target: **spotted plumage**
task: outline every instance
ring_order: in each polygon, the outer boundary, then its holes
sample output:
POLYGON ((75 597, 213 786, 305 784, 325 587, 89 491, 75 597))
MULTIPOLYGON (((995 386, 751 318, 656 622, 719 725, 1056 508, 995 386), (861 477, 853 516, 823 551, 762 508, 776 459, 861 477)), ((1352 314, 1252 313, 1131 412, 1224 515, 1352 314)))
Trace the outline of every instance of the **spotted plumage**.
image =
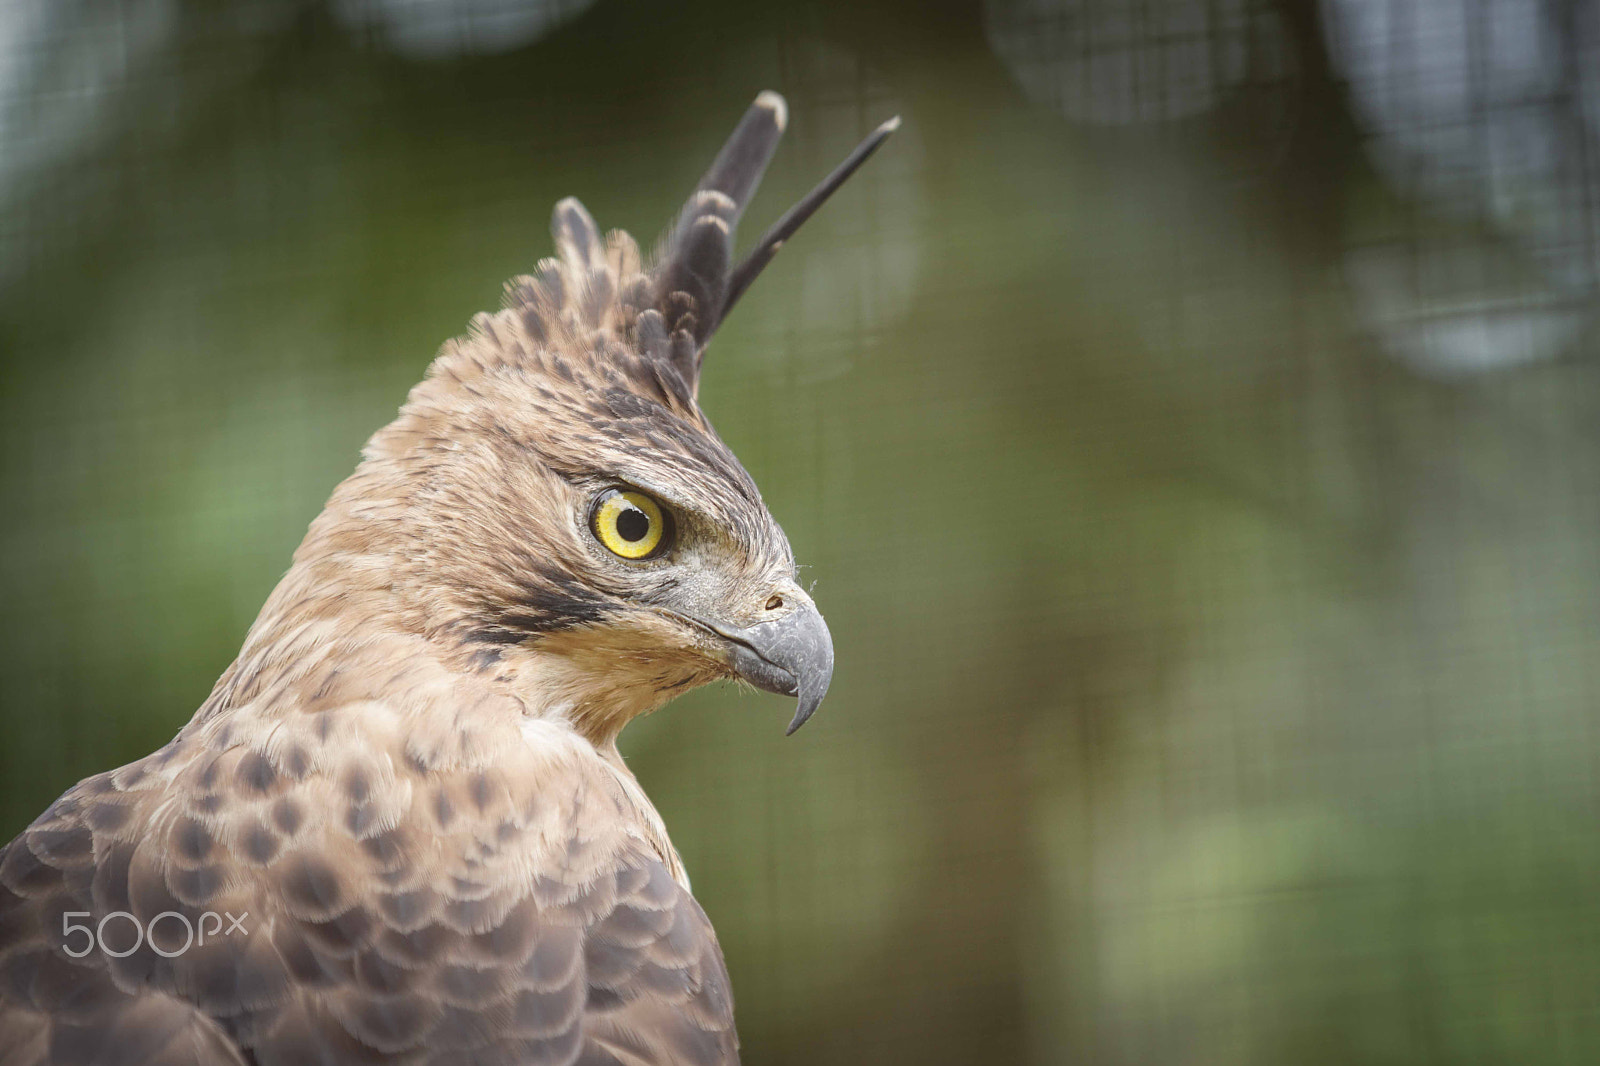
POLYGON ((782 99, 761 94, 648 264, 626 233, 603 236, 577 200, 557 204, 553 226, 558 255, 507 285, 504 309, 474 319, 468 336, 447 343, 394 421, 370 439, 356 472, 335 490, 213 693, 172 742, 146 758, 78 783, 0 853, 0 1065, 416 1063, 729 1063, 738 1061, 729 980, 715 937, 659 817, 614 747, 623 725, 692 686, 728 676, 800 697, 797 727, 823 697, 833 662, 825 625, 795 578, 794 555, 752 481, 697 407, 705 344, 755 272, 891 129, 888 123, 735 264, 734 230, 784 127, 782 99), (598 503, 611 498, 628 521, 603 531, 598 503))

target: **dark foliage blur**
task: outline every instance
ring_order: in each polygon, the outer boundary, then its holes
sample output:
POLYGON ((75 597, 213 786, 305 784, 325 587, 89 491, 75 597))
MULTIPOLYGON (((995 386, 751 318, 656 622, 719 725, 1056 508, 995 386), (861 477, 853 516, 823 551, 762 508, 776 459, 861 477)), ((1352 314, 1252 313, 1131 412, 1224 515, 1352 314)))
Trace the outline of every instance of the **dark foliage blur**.
POLYGON ((900 111, 905 129, 776 261, 712 346, 703 399, 808 564, 840 649, 833 695, 811 727, 785 742, 782 700, 702 691, 629 730, 625 750, 666 817, 729 955, 748 1060, 765 1063, 1531 1064, 1600 1062, 1600 431, 1594 314, 1600 279, 1600 4, 1593 0, 813 0, 656 4, 635 0, 13 0, 0 6, 0 500, 0 839, 8 838, 74 780, 157 748, 184 722, 223 668, 320 503, 447 337, 550 249, 545 220, 558 197, 578 193, 604 225, 657 232, 757 89, 788 95, 792 128, 746 230, 757 232, 873 125, 900 111))

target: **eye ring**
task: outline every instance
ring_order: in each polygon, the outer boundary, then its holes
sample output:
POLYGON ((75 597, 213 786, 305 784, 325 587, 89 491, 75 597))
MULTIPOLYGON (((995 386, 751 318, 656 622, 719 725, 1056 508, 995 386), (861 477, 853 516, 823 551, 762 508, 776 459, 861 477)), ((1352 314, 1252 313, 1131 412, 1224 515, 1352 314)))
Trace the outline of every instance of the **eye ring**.
POLYGON ((673 526, 670 513, 651 497, 636 490, 610 488, 598 497, 591 513, 590 525, 593 535, 607 550, 625 560, 640 561, 659 556, 671 546, 673 526))

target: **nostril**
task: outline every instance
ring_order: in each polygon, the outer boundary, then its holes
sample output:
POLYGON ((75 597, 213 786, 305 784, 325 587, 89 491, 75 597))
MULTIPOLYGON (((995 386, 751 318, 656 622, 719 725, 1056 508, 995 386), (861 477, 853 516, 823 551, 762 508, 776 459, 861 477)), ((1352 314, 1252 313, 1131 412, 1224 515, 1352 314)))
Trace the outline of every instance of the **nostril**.
POLYGON ((768 612, 780 609, 784 604, 783 598, 779 595, 772 595, 766 603, 765 608, 768 612))

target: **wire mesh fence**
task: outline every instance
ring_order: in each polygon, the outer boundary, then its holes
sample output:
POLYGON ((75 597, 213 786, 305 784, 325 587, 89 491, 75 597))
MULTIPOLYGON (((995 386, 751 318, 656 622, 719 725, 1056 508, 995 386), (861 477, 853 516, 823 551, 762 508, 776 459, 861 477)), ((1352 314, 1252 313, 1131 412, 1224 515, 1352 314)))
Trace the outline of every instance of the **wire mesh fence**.
POLYGON ((1551 0, 1040 0, 670 5, 446 1, 227 3, 15 1, 0 8, 0 352, 4 352, 0 838, 9 838, 71 782, 163 744, 206 696, 315 511, 438 347, 548 250, 547 211, 563 195, 648 241, 756 90, 784 92, 794 121, 747 228, 756 233, 847 146, 895 111, 904 131, 776 262, 712 345, 701 400, 787 530, 837 639, 838 673, 827 706, 804 734, 783 742, 784 707, 729 690, 692 694, 625 733, 624 751, 664 815, 729 957, 747 1057, 770 1062, 1591 1063, 1600 1052, 1600 553, 1600 415, 1594 353, 1596 8, 1551 0))

